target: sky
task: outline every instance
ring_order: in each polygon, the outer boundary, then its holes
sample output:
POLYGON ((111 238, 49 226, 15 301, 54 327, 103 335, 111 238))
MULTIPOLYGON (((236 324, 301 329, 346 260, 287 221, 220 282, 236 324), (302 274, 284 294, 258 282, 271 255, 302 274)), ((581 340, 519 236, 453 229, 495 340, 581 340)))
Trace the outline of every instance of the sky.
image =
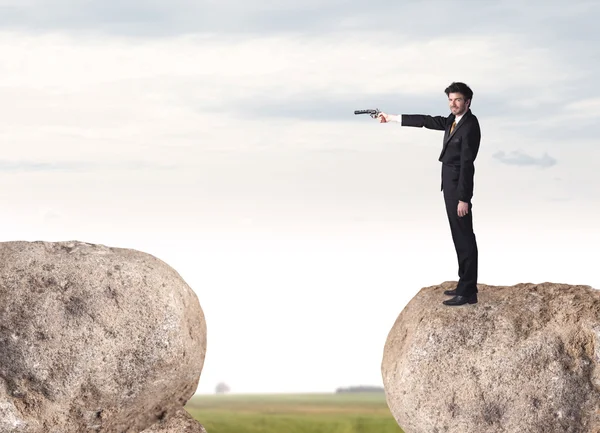
POLYGON ((1 232, 3 241, 82 241, 148 252, 171 265, 197 294, 207 321, 209 346, 197 393, 211 393, 222 380, 236 393, 331 392, 340 386, 382 385, 380 368, 386 336, 405 305, 424 287, 457 280, 457 264, 440 187, 441 133, 353 115, 355 109, 377 108, 390 114, 449 114, 445 89, 452 81, 464 81, 475 91, 471 107, 482 128, 481 146, 476 162, 473 216, 479 251, 479 283, 495 286, 548 282, 600 286, 600 274, 595 270, 600 239, 600 192, 598 130, 600 126, 600 57, 599 2, 541 0, 368 2, 353 0, 222 0, 88 0, 0 0, 0 132, 1 232))

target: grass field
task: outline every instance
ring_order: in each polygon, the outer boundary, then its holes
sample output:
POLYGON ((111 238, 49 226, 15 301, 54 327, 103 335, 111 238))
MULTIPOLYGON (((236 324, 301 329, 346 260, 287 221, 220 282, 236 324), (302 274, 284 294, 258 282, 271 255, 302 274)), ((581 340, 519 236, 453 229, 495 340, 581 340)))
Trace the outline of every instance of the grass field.
POLYGON ((284 394, 262 395, 203 395, 193 397, 186 406, 186 410, 196 419, 204 425, 208 433, 402 433, 387 407, 384 395, 379 393, 348 393, 344 394, 284 394))

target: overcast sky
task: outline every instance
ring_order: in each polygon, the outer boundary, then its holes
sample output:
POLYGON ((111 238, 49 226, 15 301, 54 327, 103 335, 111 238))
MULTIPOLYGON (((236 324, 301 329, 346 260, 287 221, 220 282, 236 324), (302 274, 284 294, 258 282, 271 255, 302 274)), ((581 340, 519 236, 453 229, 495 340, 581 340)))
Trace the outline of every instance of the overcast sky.
POLYGON ((331 391, 340 386, 381 384, 380 365, 386 335, 404 306, 422 287, 458 279, 456 260, 440 187, 441 132, 383 124, 352 111, 375 107, 390 113, 448 114, 445 87, 453 81, 464 81, 474 89, 472 109, 481 122, 482 140, 476 167, 473 213, 480 254, 480 284, 501 285, 548 281, 600 287, 597 271, 600 211, 599 143, 600 97, 597 81, 600 71, 599 1, 486 1, 430 1, 370 2, 350 0, 257 1, 117 0, 0 0, 0 139, 4 146, 0 162, 2 240, 78 240, 145 251, 171 264, 197 293, 208 322, 208 352, 198 392, 212 392, 217 382, 226 381, 234 392, 290 392, 331 391))

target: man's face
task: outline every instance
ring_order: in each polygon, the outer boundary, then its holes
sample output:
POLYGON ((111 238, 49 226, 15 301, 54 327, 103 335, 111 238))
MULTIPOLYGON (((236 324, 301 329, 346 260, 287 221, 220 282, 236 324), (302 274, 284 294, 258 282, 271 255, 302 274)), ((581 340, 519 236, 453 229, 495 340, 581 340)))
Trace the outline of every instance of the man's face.
POLYGON ((467 110, 471 101, 465 101, 464 96, 460 93, 449 93, 448 98, 449 106, 451 111, 455 116, 459 116, 464 114, 467 110))

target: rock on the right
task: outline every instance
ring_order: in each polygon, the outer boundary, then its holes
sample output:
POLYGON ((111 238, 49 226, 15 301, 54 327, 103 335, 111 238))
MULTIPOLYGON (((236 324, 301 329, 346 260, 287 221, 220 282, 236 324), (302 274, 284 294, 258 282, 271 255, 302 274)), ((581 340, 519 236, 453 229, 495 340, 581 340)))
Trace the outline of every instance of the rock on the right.
POLYGON ((444 290, 454 288, 456 282, 445 282, 440 285, 423 288, 406 306, 395 321, 385 344, 381 368, 388 406, 404 433, 600 433, 600 292, 588 286, 550 283, 507 286, 479 285, 479 300, 478 304, 453 307, 442 305, 444 290))

